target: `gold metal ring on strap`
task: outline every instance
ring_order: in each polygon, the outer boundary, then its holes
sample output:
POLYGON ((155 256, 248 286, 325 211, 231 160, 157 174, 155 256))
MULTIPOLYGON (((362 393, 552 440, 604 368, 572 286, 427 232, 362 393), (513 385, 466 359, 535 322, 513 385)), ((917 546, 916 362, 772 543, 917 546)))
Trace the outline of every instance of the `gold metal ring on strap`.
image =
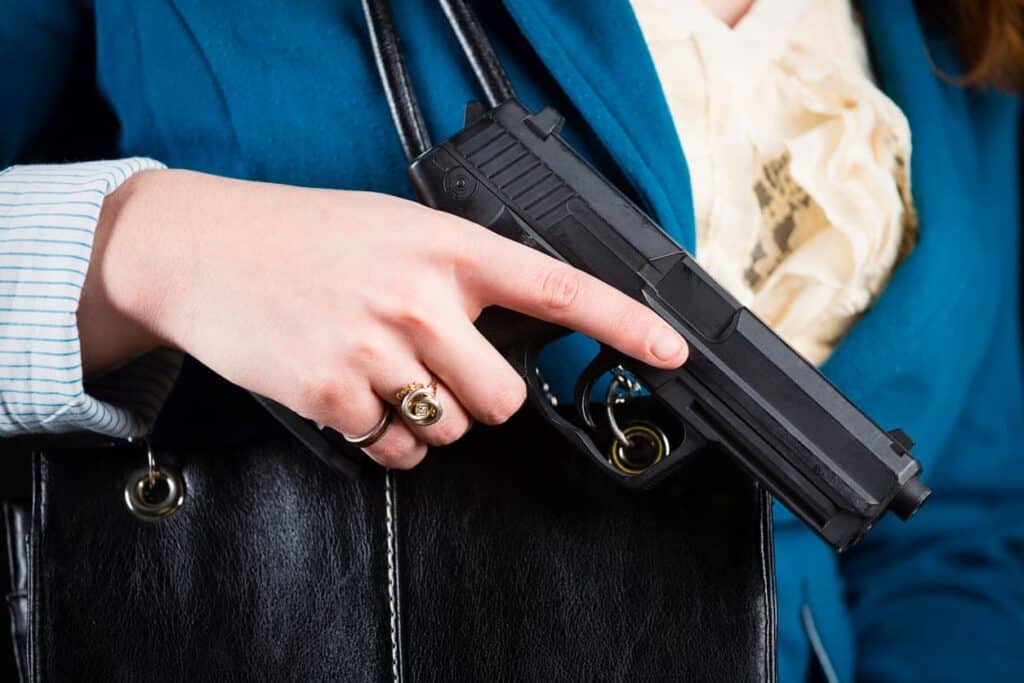
POLYGON ((437 385, 435 380, 428 385, 424 385, 418 382, 412 382, 396 393, 396 398, 400 403, 400 410, 403 417, 412 424, 423 427, 435 424, 440 420, 443 414, 443 408, 437 397, 437 385))
POLYGON ((356 436, 352 436, 342 433, 342 437, 350 444, 358 448, 368 448, 381 439, 387 431, 391 424, 393 419, 393 410, 390 405, 385 405, 384 413, 376 425, 369 431, 362 435, 356 436))

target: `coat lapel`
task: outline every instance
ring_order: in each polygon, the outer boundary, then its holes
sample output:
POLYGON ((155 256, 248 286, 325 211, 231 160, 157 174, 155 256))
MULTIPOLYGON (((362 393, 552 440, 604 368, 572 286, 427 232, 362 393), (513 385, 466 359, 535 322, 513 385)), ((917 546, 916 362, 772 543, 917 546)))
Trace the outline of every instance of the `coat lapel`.
POLYGON ((898 268, 877 301, 847 335, 823 370, 881 423, 900 426, 923 441, 918 453, 926 463, 936 456, 956 422, 952 419, 936 420, 937 415, 951 416, 965 401, 964 393, 983 357, 999 308, 1001 245, 1017 228, 1015 216, 1008 219, 998 210, 1011 204, 1000 192, 1013 175, 1016 151, 1011 149, 1018 108, 1006 97, 960 88, 938 74, 936 64, 952 72, 957 66, 950 46, 924 33, 911 0, 864 0, 861 7, 879 84, 906 114, 912 132, 911 183, 920 223, 920 238, 914 250, 898 268))
POLYGON ((663 228, 692 253, 695 246, 695 228, 689 175, 679 140, 652 61, 628 0, 605 0, 597 11, 589 0, 504 0, 507 9, 548 69, 652 211, 663 228))

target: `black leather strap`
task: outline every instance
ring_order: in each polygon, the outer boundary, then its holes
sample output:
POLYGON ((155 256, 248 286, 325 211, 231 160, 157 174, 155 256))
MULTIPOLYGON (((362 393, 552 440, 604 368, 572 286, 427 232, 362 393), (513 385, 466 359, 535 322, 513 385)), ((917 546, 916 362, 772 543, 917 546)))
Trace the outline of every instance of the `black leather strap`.
POLYGON ((486 101, 492 108, 515 96, 514 89, 508 76, 473 10, 466 0, 440 0, 440 4, 484 92, 486 101))
POLYGON ((388 0, 363 0, 363 8, 375 60, 400 141, 407 159, 414 159, 432 146, 426 126, 404 59, 388 0))

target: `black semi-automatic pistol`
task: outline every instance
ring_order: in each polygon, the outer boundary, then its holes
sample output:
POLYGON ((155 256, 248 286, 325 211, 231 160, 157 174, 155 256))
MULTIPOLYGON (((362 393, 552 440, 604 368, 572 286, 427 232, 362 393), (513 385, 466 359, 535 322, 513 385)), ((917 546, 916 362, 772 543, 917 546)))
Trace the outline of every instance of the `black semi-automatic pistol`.
POLYGON ((596 465, 628 487, 651 487, 692 454, 712 445, 727 453, 833 547, 842 550, 866 533, 888 508, 907 520, 931 492, 918 478, 922 465, 908 452, 913 442, 900 430, 885 432, 761 321, 726 292, 675 241, 581 157, 558 135, 563 119, 550 107, 534 115, 513 97, 489 110, 471 102, 463 131, 414 159, 408 172, 423 203, 465 218, 589 273, 651 307, 689 342, 690 357, 681 368, 667 371, 653 368, 604 346, 579 381, 575 398, 580 421, 567 420, 550 402, 536 365, 537 353, 548 338, 515 339, 515 331, 530 327, 505 315, 498 326, 483 320, 481 327, 528 383, 534 406, 596 465), (669 445, 659 425, 642 423, 612 430, 619 435, 609 450, 601 448, 592 439, 591 390, 596 378, 610 372, 620 401, 623 389, 646 388, 683 427, 681 440, 669 445))
MULTIPOLYGON (((900 430, 885 432, 762 322, 724 290, 648 216, 582 158, 558 135, 564 119, 550 107, 534 114, 517 101, 508 78, 466 0, 439 0, 484 90, 490 108, 470 102, 463 130, 438 146, 431 145, 400 48, 387 0, 363 0, 374 53, 402 146, 410 162, 409 175, 422 203, 470 220, 593 275, 650 307, 687 340, 691 352, 685 365, 675 370, 655 369, 604 346, 577 383, 574 420, 555 408, 537 368, 537 354, 546 343, 567 331, 498 308, 486 311, 477 324, 526 381, 534 407, 592 462, 626 487, 641 489, 655 485, 694 453, 710 448, 725 452, 835 549, 842 550, 861 538, 889 508, 904 520, 913 515, 931 492, 918 478, 922 467, 909 451, 914 442, 900 430), (615 407, 645 390, 661 405, 657 417, 620 425, 615 418, 615 407), (590 404, 597 378, 612 375, 604 402, 612 443, 604 450, 595 441, 598 430, 590 404)), ((339 456, 340 440, 328 430, 320 431, 280 405, 262 398, 263 403, 318 456, 334 467, 351 475, 355 466, 339 456)))

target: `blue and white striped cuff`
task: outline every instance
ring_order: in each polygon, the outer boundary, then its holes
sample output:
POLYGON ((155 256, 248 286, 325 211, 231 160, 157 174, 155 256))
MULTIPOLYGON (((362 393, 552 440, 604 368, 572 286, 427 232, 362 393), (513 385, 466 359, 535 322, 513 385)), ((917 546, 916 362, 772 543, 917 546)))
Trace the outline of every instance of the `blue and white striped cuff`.
POLYGON ((164 349, 151 352, 84 387, 76 313, 91 256, 94 233, 104 198, 133 174, 144 170, 164 168, 159 162, 139 157, 121 160, 54 165, 15 166, 0 172, 0 436, 87 430, 122 438, 145 434, 152 425, 181 368, 182 354, 164 349))

